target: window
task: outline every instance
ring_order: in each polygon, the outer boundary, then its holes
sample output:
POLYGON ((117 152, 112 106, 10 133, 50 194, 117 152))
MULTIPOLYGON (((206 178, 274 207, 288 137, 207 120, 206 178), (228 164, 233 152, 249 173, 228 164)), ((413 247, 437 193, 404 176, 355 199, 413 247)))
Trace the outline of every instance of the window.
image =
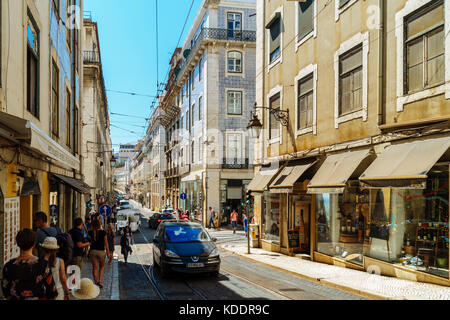
POLYGON ((199 82, 202 81, 203 65, 203 58, 200 58, 198 65, 198 72, 199 82))
POLYGON ((242 136, 240 133, 228 133, 227 136, 226 161, 227 164, 241 164, 242 162, 243 155, 242 136))
POLYGON ((71 135, 72 131, 71 120, 71 100, 70 93, 68 89, 66 89, 65 106, 65 118, 66 122, 65 126, 66 134, 66 144, 70 149, 71 145, 71 135))
POLYGON ((242 34, 242 15, 239 13, 229 13, 228 12, 227 17, 228 39, 233 39, 240 38, 242 34))
POLYGON ((52 65, 52 133, 55 137, 59 137, 59 71, 57 66, 55 62, 53 60, 52 65))
POLYGON ((195 102, 191 107, 191 112, 192 120, 191 125, 192 127, 195 123, 195 112, 196 114, 195 109, 195 102))
POLYGON ((199 97, 198 108, 199 118, 198 116, 199 121, 201 121, 203 117, 203 97, 199 97))
POLYGON ((306 0, 306 2, 298 2, 298 21, 297 40, 299 41, 304 38, 311 33, 314 29, 314 0, 306 0))
POLYGON ((195 162, 195 142, 193 141, 191 145, 191 164, 194 164, 195 162))
POLYGON ((277 16, 269 25, 268 27, 270 35, 269 36, 269 62, 273 62, 281 56, 281 16, 277 16))
POLYGON ((193 91, 195 88, 195 70, 197 70, 197 67, 196 69, 195 67, 194 72, 190 72, 190 76, 189 77, 191 84, 191 90, 193 91))
POLYGON ((189 117, 188 110, 187 110, 185 115, 186 125, 185 124, 186 130, 189 130, 189 117))
POLYGON ((203 145, 201 140, 203 139, 200 138, 198 143, 199 147, 199 162, 202 162, 203 150, 203 145))
POLYGON ((242 53, 237 51, 232 51, 228 53, 228 72, 233 73, 242 73, 242 53))
POLYGON ((298 109, 297 130, 313 127, 313 115, 314 91, 314 87, 313 83, 314 79, 313 73, 298 82, 298 109))
POLYGON ((434 5, 419 11, 406 19, 405 45, 406 67, 405 92, 411 93, 423 90, 444 83, 444 7, 441 0, 434 5))
POLYGON ((347 4, 347 3, 351 1, 349 0, 339 0, 339 8, 341 8, 347 4))
POLYGON ((76 155, 79 151, 79 111, 77 106, 75 106, 74 113, 74 135, 73 150, 76 155))
POLYGON ((231 115, 242 115, 242 92, 238 91, 228 91, 227 98, 227 113, 231 115))
POLYGON ((348 53, 342 55, 339 59, 339 116, 343 115, 362 109, 363 99, 363 58, 362 45, 359 45, 358 47, 348 53))
POLYGON ((27 28, 27 109, 31 114, 37 118, 39 118, 39 48, 39 33, 33 19, 29 13, 27 28))
POLYGON ((270 112, 269 121, 269 138, 270 140, 279 138, 280 136, 280 124, 277 120, 272 111, 273 110, 281 110, 281 96, 279 92, 272 97, 270 99, 270 107, 269 114, 270 112))
POLYGON ((66 38, 69 49, 72 49, 72 31, 68 26, 69 21, 72 13, 72 10, 69 11, 69 9, 72 5, 72 0, 66 0, 66 21, 65 25, 66 29, 66 38))
POLYGON ((194 70, 194 77, 193 82, 197 81, 196 80, 199 76, 199 66, 201 61, 199 59, 199 61, 196 66, 194 70))

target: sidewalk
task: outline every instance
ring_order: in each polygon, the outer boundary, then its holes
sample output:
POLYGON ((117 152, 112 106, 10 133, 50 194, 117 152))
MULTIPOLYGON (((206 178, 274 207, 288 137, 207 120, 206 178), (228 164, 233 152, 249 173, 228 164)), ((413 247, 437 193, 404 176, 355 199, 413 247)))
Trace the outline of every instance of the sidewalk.
POLYGON ((255 262, 260 263, 285 271, 289 272, 303 278, 352 293, 375 299, 402 300, 450 300, 450 287, 447 287, 424 283, 416 282, 372 274, 365 272, 304 260, 297 257, 293 257, 256 248, 251 248, 250 255, 247 254, 247 240, 243 231, 238 231, 233 235, 232 231, 228 230, 222 231, 212 230, 208 230, 210 234, 218 239, 217 244, 222 248, 233 253, 255 262))
MULTIPOLYGON (((95 300, 120 300, 119 291, 119 283, 118 260, 117 251, 115 251, 113 261, 110 266, 106 261, 105 266, 105 270, 103 280, 103 289, 100 290, 100 294, 95 300)), ((81 278, 88 278, 93 280, 92 267, 92 263, 87 259, 83 259, 83 267, 82 271, 81 278)), ((74 296, 70 296, 72 300, 77 300, 74 296)), ((116 246, 115 250, 119 250, 120 252, 120 247, 116 246)))

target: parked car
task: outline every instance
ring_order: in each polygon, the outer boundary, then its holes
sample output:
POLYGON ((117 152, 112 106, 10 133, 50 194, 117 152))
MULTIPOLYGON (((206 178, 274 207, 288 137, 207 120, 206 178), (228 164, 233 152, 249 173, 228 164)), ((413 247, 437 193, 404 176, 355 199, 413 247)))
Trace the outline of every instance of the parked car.
POLYGON ((119 204, 119 206, 118 210, 133 209, 133 207, 130 203, 129 201, 125 200, 121 200, 119 204))
POLYGON ((128 225, 133 233, 139 230, 140 230, 141 221, 140 220, 140 213, 139 211, 127 209, 128 210, 122 210, 118 212, 117 219, 117 227, 119 230, 120 234, 122 233, 123 229, 128 225))
POLYGON ((163 277, 167 276, 170 272, 195 273, 209 273, 215 276, 219 275, 221 261, 218 248, 215 246, 216 239, 211 237, 205 228, 201 225, 197 223, 187 222, 164 221, 159 225, 154 237, 153 242, 154 246, 153 255, 154 262, 158 266, 163 277))
POLYGON ((151 229, 157 229, 157 228, 162 221, 170 220, 175 219, 176 221, 176 217, 173 215, 169 213, 162 213, 156 212, 158 213, 154 213, 148 220, 148 227, 151 229))

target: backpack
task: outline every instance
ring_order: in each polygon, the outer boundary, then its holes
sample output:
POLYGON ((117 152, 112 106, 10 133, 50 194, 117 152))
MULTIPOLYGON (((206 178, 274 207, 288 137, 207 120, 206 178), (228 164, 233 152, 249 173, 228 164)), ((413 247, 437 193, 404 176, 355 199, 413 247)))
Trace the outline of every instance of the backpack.
MULTIPOLYGON (((63 260, 66 266, 70 263, 73 257, 73 253, 74 243, 70 234, 62 232, 62 230, 56 227, 57 233, 56 237, 59 248, 57 253, 57 257, 63 260)), ((44 229, 43 232, 47 234, 47 236, 51 236, 44 229)))

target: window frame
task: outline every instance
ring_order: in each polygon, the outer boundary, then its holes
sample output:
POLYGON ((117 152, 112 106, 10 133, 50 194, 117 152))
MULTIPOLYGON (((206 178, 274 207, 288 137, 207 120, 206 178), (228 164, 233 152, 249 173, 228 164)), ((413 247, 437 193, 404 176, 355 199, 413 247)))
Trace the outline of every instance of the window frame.
POLYGON ((239 164, 244 164, 245 162, 246 150, 244 140, 244 136, 243 132, 239 131, 227 131, 226 134, 226 143, 225 156, 226 164, 232 164, 230 165, 239 164), (236 157, 232 159, 229 155, 230 149, 231 151, 230 144, 230 137, 232 137, 233 136, 238 136, 238 139, 234 140, 239 143, 238 144, 235 149, 236 151, 236 157), (230 163, 229 160, 234 160, 234 162, 230 163), (241 156, 239 159, 239 155, 241 156))
POLYGON ((227 73, 232 74, 242 74, 243 72, 243 52, 236 50, 231 50, 227 52, 227 73), (230 58, 231 53, 232 54, 236 54, 236 53, 240 55, 240 59, 234 58, 230 58), (230 70, 230 61, 234 60, 234 66, 233 70, 230 70), (240 71, 238 71, 236 70, 238 65, 237 65, 236 61, 240 61, 239 65, 240 69, 240 71))
POLYGON ((347 2, 342 5, 340 0, 335 0, 335 22, 336 22, 340 19, 340 15, 342 14, 354 4, 359 0, 347 0, 347 2))
POLYGON ((200 95, 198 101, 198 121, 202 121, 203 119, 203 112, 204 110, 203 103, 204 105, 203 101, 203 97, 204 96, 200 95))
MULTIPOLYGON (((230 90, 226 90, 226 96, 227 102, 226 101, 227 110, 227 115, 230 116, 241 116, 243 115, 243 111, 244 93, 242 90, 228 89, 230 90), (236 113, 230 113, 229 108, 230 108, 229 101, 229 97, 230 93, 234 94, 239 93, 240 95, 240 113, 234 112, 236 113)), ((234 111, 236 110, 235 106, 234 108, 233 107, 234 111)))
POLYGON ((295 131, 296 137, 307 134, 312 133, 315 135, 317 134, 317 80, 318 82, 317 65, 315 64, 311 64, 300 71, 298 75, 294 78, 295 98, 295 131), (300 94, 299 91, 299 86, 300 82, 312 76, 313 83, 313 90, 312 88, 313 96, 313 117, 312 124, 310 127, 299 129, 299 114, 300 110, 299 99, 300 94))
POLYGON ((59 100, 60 86, 59 79, 60 71, 58 66, 55 60, 53 58, 52 60, 52 70, 51 77, 52 81, 51 84, 51 93, 52 99, 51 97, 52 105, 51 103, 52 108, 52 128, 51 132, 53 136, 59 138, 60 130, 60 114, 59 116, 60 111, 59 100), (55 93, 54 82, 55 72, 53 71, 56 71, 56 75, 57 81, 55 82, 56 84, 56 91, 55 93), (55 109, 55 105, 54 104, 56 101, 56 111, 55 109), (55 123, 54 121, 56 121, 56 126, 55 123))
MULTIPOLYGON (((270 33, 271 29, 265 29, 267 41, 266 46, 267 44, 267 63, 268 67, 267 69, 267 73, 269 73, 271 69, 277 65, 277 64, 282 63, 283 57, 283 30, 283 17, 284 19, 283 10, 283 6, 279 6, 273 13, 273 15, 280 14, 279 20, 280 26, 280 44, 279 48, 280 52, 278 56, 274 59, 272 61, 271 57, 272 53, 270 49, 271 37, 270 33)), ((271 21, 271 18, 267 19, 271 21)))
POLYGON ((40 31, 34 18, 31 12, 27 7, 27 16, 26 35, 28 31, 28 24, 30 22, 36 33, 36 43, 37 47, 35 51, 30 45, 28 40, 28 36, 24 37, 26 38, 27 70, 27 89, 26 108, 29 113, 33 115, 36 119, 40 120, 40 31), (36 65, 36 72, 34 81, 36 85, 35 108, 35 112, 33 113, 30 107, 29 102, 29 86, 28 79, 29 75, 28 64, 28 54, 31 54, 33 59, 35 59, 36 65))
POLYGON ((296 36, 296 41, 295 52, 298 52, 299 47, 311 38, 316 38, 317 36, 317 20, 318 10, 317 1, 319 0, 314 0, 312 5, 314 6, 313 11, 313 29, 310 33, 305 35, 304 37, 299 39, 298 35, 299 33, 299 16, 298 12, 300 9, 300 2, 298 1, 295 2, 296 14, 295 28, 296 36))
POLYGON ((266 98, 267 98, 267 103, 266 101, 268 107, 266 115, 268 120, 266 121, 268 130, 267 131, 267 140, 269 141, 269 145, 277 143, 282 144, 283 139, 282 138, 282 125, 280 121, 279 128, 279 136, 275 138, 271 138, 271 115, 270 111, 271 107, 271 102, 274 98, 275 96, 279 94, 280 96, 280 110, 283 110, 283 87, 279 85, 279 86, 274 87, 269 93, 266 98))
MULTIPOLYGON (((395 14, 395 35, 397 39, 397 66, 402 66, 397 68, 397 81, 396 85, 397 89, 396 108, 396 112, 403 112, 405 105, 410 103, 444 94, 446 100, 450 99, 450 86, 446 85, 450 82, 450 37, 444 37, 444 61, 445 69, 444 71, 445 83, 439 86, 427 89, 411 94, 405 93, 405 84, 404 86, 405 72, 405 18, 421 10, 427 6, 433 5, 434 0, 423 0, 419 2, 418 1, 408 0, 404 7, 395 14)), ((446 7, 444 1, 444 35, 450 33, 450 10, 446 7)))
POLYGON ((66 146, 70 149, 72 149, 72 136, 71 138, 72 132, 72 119, 71 115, 72 111, 71 104, 71 93, 68 87, 66 85, 65 92, 65 114, 66 120, 65 118, 66 142, 65 140, 66 146))
POLYGON ((360 118, 362 118, 362 122, 366 122, 368 118, 368 56, 370 48, 369 47, 369 31, 363 34, 359 33, 342 43, 339 49, 335 52, 334 61, 335 83, 335 128, 338 129, 340 124, 360 118), (362 108, 346 114, 340 114, 340 73, 340 67, 341 57, 355 49, 362 45, 362 108))
MULTIPOLYGON (((411 22, 422 17, 431 11, 443 5, 444 14, 445 12, 444 1, 439 1, 430 5, 426 5, 404 18, 404 44, 403 48, 404 52, 404 87, 403 92, 408 95, 412 95, 412 94, 443 85, 445 82, 445 69, 444 72, 444 79, 439 83, 429 85, 428 82, 429 78, 428 73, 428 42, 429 37, 437 33, 442 32, 445 40, 445 16, 443 22, 435 25, 419 33, 408 39, 408 27, 411 22), (420 39, 422 40, 423 50, 422 66, 423 70, 422 88, 414 90, 409 90, 409 76, 408 53, 409 44, 418 42, 420 39)), ((445 63, 445 44, 444 47, 444 52, 442 53, 445 63)))

